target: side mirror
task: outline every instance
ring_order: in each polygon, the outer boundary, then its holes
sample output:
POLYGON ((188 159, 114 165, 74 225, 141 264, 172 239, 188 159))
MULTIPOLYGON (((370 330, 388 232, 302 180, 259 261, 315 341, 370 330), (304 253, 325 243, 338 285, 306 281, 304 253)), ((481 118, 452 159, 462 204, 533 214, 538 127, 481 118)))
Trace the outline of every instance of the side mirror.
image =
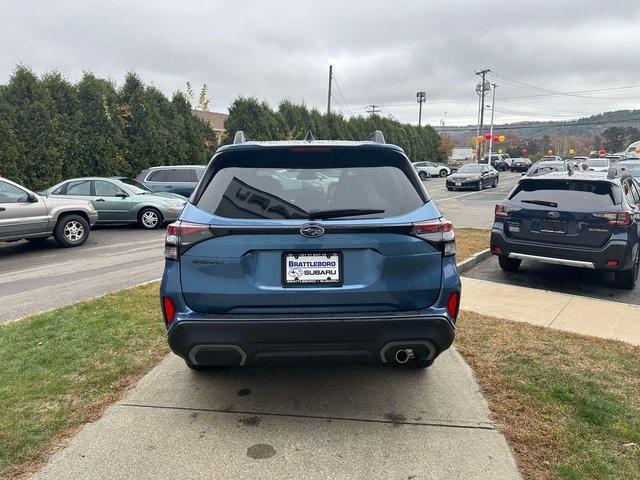
POLYGON ((129 195, 126 193, 124 192, 120 192, 115 194, 115 197, 122 198, 127 198, 129 195))
POLYGON ((37 196, 33 193, 29 192, 27 195, 27 201, 30 203, 34 203, 38 202, 37 196))

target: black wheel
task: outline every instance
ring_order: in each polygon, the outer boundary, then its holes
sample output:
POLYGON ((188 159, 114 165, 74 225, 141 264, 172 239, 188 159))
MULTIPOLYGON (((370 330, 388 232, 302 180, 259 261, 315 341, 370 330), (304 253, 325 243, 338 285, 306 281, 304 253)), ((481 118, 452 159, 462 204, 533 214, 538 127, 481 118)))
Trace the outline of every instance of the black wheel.
POLYGON ((420 171, 419 173, 419 177, 422 181, 426 181, 428 179, 428 175, 424 171, 420 171))
POLYGON ((429 367, 433 364, 435 359, 430 359, 432 360, 417 360, 412 364, 412 368, 417 369, 424 369, 429 367))
POLYGON ((447 170, 445 169, 441 169, 439 173, 440 177, 446 177, 447 175, 447 170))
POLYGON ((448 186, 445 188, 449 191, 452 191, 453 189, 453 188, 448 186))
POLYGON ((492 185, 493 188, 496 188, 498 184, 498 178, 496 178, 492 185))
POLYGON ((502 270, 509 272, 514 272, 518 271, 522 260, 516 259, 511 259, 505 256, 499 256, 498 258, 499 264, 502 270))
POLYGON ((70 214, 60 217, 54 231, 54 239, 63 247, 74 247, 79 246, 85 243, 89 236, 90 226, 87 220, 82 216, 74 214, 70 214))
POLYGON ((139 213, 138 217, 139 225, 144 229, 152 230, 161 227, 163 223, 163 219, 160 212, 154 208, 147 207, 142 209, 139 213))
POLYGON ((619 288, 630 289, 634 289, 637 285, 640 268, 640 250, 636 256, 633 268, 623 271, 615 272, 615 285, 619 288))
POLYGON ((479 180, 477 185, 476 190, 479 191, 483 190, 484 186, 483 185, 483 181, 481 180, 479 180))

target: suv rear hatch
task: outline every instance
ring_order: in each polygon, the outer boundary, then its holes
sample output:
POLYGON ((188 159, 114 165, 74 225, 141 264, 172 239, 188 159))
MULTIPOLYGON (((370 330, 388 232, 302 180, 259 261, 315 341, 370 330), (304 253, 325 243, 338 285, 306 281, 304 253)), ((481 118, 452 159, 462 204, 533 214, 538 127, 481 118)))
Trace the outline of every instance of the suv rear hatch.
POLYGON ((505 217, 505 233, 509 238, 548 243, 597 248, 606 243, 616 228, 615 219, 621 208, 621 191, 618 186, 605 180, 591 179, 569 179, 563 177, 558 179, 540 178, 523 179, 509 196, 505 206, 496 206, 496 216, 505 217))
POLYGON ((195 223, 185 226, 180 257, 182 291, 187 305, 195 311, 206 313, 249 313, 348 312, 413 310, 433 305, 440 293, 444 239, 452 240, 453 233, 425 192, 405 156, 398 150, 382 147, 241 147, 218 153, 182 217, 195 223), (189 246, 190 236, 199 241, 189 246))

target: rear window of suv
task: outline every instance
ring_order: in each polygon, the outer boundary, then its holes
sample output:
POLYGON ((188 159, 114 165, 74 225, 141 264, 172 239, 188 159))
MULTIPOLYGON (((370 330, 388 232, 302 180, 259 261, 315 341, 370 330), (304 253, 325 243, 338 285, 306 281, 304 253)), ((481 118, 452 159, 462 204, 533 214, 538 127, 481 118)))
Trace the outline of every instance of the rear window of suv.
POLYGON ((197 207, 220 217, 245 219, 306 219, 318 212, 360 210, 361 214, 335 216, 335 220, 354 218, 381 218, 405 214, 424 205, 425 200, 400 165, 381 164, 374 160, 368 165, 361 159, 357 161, 341 161, 333 157, 322 159, 322 155, 305 154, 296 156, 287 153, 281 160, 256 155, 250 165, 235 166, 232 162, 217 171, 197 200, 197 207))
POLYGON ((622 203, 621 190, 618 186, 608 182, 583 180, 543 180, 522 180, 515 190, 508 198, 522 203, 533 205, 537 202, 549 202, 557 204, 558 209, 570 211, 590 211, 613 206, 622 203))

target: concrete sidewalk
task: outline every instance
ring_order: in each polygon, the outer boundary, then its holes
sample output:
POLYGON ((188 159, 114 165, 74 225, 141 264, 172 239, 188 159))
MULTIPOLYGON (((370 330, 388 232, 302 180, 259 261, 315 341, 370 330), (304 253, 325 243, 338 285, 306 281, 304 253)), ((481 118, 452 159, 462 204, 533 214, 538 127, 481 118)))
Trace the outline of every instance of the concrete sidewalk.
POLYGON ((142 380, 126 399, 111 407, 101 419, 85 426, 67 447, 55 454, 47 465, 32 478, 39 479, 225 479, 229 478, 246 479, 520 479, 513 457, 503 436, 494 428, 484 399, 469 367, 455 350, 451 349, 443 354, 428 371, 375 367, 310 367, 222 369, 205 372, 191 372, 180 359, 172 354, 142 380))
POLYGON ((609 339, 619 340, 640 346, 640 306, 548 291, 462 277, 463 289, 461 309, 515 321, 520 321, 551 328, 609 339))

